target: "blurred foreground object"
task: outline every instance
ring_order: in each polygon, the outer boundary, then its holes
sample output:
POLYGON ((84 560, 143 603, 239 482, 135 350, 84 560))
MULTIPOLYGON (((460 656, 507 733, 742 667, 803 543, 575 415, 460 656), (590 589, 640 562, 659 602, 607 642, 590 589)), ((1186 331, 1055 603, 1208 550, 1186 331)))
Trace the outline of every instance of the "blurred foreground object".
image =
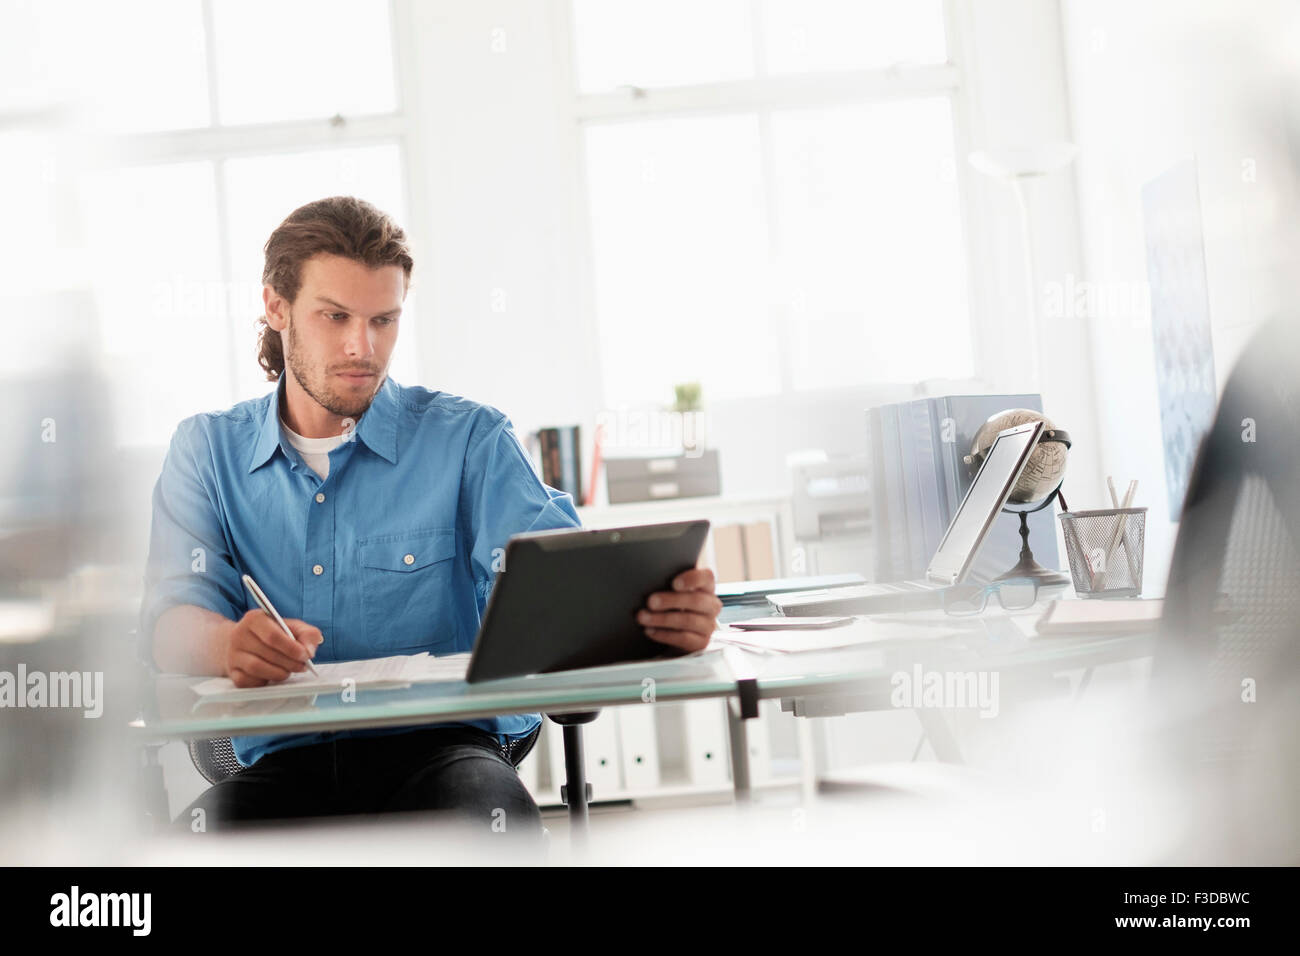
POLYGON ((1250 342, 1227 382, 1212 429, 1202 443, 1190 481, 1167 588, 1160 644, 1152 673, 1157 705, 1166 722, 1163 745, 1190 800, 1196 800, 1200 824, 1188 849, 1188 863, 1294 863, 1300 859, 1300 830, 1295 813, 1300 771, 1300 744, 1294 731, 1300 723, 1300 442, 1300 392, 1294 371, 1300 367, 1300 324, 1287 315, 1265 323, 1250 342))

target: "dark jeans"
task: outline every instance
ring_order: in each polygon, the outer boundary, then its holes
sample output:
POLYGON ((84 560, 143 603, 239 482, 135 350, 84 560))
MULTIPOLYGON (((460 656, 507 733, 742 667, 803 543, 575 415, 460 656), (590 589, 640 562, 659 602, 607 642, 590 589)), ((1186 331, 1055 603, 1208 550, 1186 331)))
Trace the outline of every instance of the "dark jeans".
POLYGON ((201 820, 204 831, 231 829, 253 821, 401 811, 427 811, 448 822, 459 822, 486 833, 540 837, 542 827, 538 807, 520 780, 515 767, 503 756, 497 736, 472 727, 435 727, 374 736, 336 738, 326 742, 283 749, 263 756, 250 768, 209 788, 177 817, 176 826, 188 830, 198 829, 195 820, 201 820))

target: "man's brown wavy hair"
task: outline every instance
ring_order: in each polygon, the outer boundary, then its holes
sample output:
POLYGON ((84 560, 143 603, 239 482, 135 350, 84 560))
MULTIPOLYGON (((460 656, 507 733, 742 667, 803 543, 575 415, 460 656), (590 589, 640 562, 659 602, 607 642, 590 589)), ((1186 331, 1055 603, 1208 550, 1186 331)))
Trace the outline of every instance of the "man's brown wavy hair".
MULTIPOLYGON (((372 269, 390 265, 401 265, 409 288, 413 260, 405 234, 392 218, 366 201, 354 197, 336 196, 308 203, 292 212, 273 232, 264 247, 265 261, 262 280, 292 304, 300 290, 302 265, 318 254, 332 254, 359 262, 372 269)), ((277 381, 283 373, 285 365, 281 336, 262 316, 258 321, 258 361, 270 381, 277 381)))

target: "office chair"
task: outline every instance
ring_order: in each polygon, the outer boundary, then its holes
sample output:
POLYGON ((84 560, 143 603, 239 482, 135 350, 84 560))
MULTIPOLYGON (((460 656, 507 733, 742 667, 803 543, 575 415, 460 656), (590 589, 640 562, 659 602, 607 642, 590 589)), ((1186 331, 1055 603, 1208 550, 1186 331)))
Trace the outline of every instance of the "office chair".
POLYGON ((1300 752, 1293 733, 1300 720, 1300 386, 1300 326, 1293 319, 1276 319, 1263 325, 1247 346, 1227 381, 1212 428, 1200 445, 1186 497, 1173 556, 1152 673, 1159 750, 1203 817, 1193 852, 1201 861, 1230 860, 1240 863, 1297 858, 1300 842, 1293 804, 1300 781, 1300 752))
MULTIPOLYGON (((237 775, 247 768, 238 763, 229 737, 188 741, 188 750, 195 767, 208 782, 214 785, 224 780, 237 775)), ((501 755, 516 768, 533 748, 540 733, 541 724, 532 733, 522 738, 512 739, 501 747, 501 755)))

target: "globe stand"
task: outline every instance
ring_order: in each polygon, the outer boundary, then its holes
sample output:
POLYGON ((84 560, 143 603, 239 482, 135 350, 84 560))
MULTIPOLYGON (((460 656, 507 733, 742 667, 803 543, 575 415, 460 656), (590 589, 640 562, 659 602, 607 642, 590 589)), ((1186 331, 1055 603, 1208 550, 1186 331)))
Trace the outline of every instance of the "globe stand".
POLYGON ((1051 504, 1057 497, 1061 497, 1063 508, 1065 504, 1059 485, 1036 507, 1023 509, 1001 508, 1004 513, 1020 515, 1020 527, 1019 532, 1022 542, 1018 564, 999 576, 995 580, 1004 580, 1020 578, 1030 578, 1036 580, 1041 587, 1063 586, 1071 582, 1069 576, 1062 573, 1044 568, 1036 562, 1029 544, 1029 528, 1027 515, 1041 510, 1051 504))

